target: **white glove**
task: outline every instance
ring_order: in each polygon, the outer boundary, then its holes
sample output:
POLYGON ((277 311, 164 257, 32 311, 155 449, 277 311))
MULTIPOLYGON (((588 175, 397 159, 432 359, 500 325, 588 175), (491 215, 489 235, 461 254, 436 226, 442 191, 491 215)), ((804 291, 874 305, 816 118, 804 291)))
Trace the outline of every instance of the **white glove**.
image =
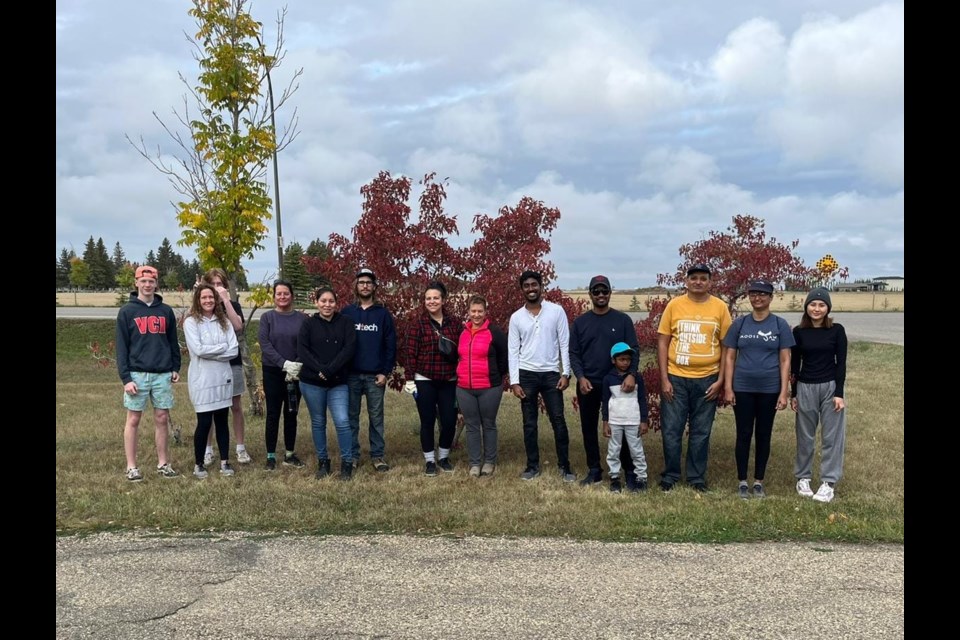
POLYGON ((293 378, 297 378, 302 367, 302 363, 286 360, 282 368, 287 374, 288 376, 293 378))
POLYGON ((412 395, 416 393, 417 389, 415 382, 411 380, 406 382, 404 386, 404 391, 412 395))

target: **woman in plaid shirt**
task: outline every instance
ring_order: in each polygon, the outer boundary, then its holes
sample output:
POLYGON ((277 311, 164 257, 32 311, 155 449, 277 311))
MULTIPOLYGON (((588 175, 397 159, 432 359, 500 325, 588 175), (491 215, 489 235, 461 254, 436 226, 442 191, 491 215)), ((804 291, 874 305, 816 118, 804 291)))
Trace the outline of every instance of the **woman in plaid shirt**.
POLYGON ((454 438, 457 415, 456 404, 456 348, 463 325, 443 307, 447 299, 446 287, 442 283, 434 281, 427 286, 424 296, 424 309, 416 320, 407 336, 405 354, 405 370, 406 390, 414 394, 420 419, 420 439, 425 462, 425 475, 432 477, 437 475, 437 467, 446 472, 452 472, 454 468, 449 458, 454 438), (439 343, 441 336, 452 341, 453 353, 452 360, 440 352, 439 343), (434 426, 438 415, 440 422, 439 449, 439 461, 436 456, 434 426))

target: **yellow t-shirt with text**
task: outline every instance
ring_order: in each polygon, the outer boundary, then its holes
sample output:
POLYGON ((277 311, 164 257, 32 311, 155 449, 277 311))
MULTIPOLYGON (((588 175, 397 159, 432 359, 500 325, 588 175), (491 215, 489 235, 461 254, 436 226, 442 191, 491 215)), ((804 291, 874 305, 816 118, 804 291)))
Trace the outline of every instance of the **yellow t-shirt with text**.
POLYGON ((689 378, 702 378, 718 373, 721 363, 721 343, 732 322, 731 316, 726 304, 720 299, 712 295, 703 302, 694 302, 685 294, 671 300, 664 310, 658 328, 658 333, 672 336, 669 349, 668 364, 668 374, 689 378))

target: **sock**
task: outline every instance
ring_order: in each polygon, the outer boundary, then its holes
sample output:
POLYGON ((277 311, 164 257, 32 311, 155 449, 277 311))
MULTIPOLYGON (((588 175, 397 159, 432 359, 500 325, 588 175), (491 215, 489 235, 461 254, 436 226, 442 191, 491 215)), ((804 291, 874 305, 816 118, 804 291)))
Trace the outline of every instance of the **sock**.
POLYGON ((213 454, 213 447, 210 445, 208 445, 205 450, 205 454, 213 454))
POLYGON ((611 475, 610 478, 611 482, 614 481, 619 480, 619 475, 611 475))
POLYGON ((748 486, 748 482, 745 480, 740 480, 739 482, 739 486, 742 487, 746 487, 748 486))
POLYGON ((276 459, 276 454, 275 452, 273 453, 267 453, 267 459, 276 459))
POLYGON ((439 448, 439 458, 441 459, 448 458, 450 453, 451 449, 449 449, 439 448))
POLYGON ((431 451, 429 452, 425 452, 423 453, 425 461, 428 462, 435 462, 435 452, 431 451))
POLYGON ((762 486, 762 480, 759 480, 755 479, 754 482, 754 486, 762 486))
POLYGON ((289 458, 293 456, 295 452, 294 451, 286 450, 285 455, 286 458, 289 458))
POLYGON ((244 444, 238 444, 237 443, 236 448, 237 453, 243 452, 246 450, 244 444))
POLYGON ((224 460, 221 460, 220 467, 222 469, 226 468, 228 461, 224 460))

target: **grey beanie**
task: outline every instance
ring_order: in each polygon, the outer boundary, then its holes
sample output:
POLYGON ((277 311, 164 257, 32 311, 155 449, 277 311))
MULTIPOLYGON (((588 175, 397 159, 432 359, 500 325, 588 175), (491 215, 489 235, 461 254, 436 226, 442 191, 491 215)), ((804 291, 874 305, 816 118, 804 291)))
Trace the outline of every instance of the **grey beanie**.
POLYGON ((809 292, 804 303, 804 311, 806 311, 806 307, 814 300, 819 300, 825 303, 829 314, 832 308, 832 302, 828 290, 819 286, 809 292))

